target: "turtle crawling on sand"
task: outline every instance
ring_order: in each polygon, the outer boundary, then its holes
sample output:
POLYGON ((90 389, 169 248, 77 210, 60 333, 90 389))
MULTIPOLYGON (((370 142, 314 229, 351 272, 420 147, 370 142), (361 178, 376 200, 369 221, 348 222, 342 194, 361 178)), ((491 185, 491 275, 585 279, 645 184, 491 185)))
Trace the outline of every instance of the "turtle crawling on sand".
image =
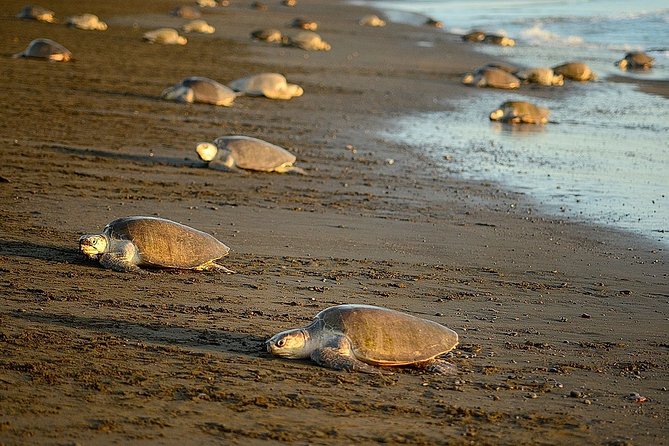
POLYGON ((483 40, 484 43, 487 43, 502 46, 515 46, 516 43, 514 39, 502 35, 492 34, 486 34, 483 40))
POLYGON ((87 13, 69 17, 66 20, 66 24, 71 27, 73 27, 84 30, 91 30, 104 31, 108 29, 108 25, 104 22, 100 20, 98 16, 93 14, 87 13))
POLYGON ((184 37, 179 35, 178 31, 172 28, 161 28, 144 33, 143 39, 151 43, 168 44, 173 44, 184 45, 187 43, 187 39, 184 37))
POLYGON ((297 33, 293 36, 288 37, 284 36, 281 43, 285 46, 290 46, 300 48, 307 51, 331 51, 331 45, 322 39, 320 35, 314 32, 305 30, 297 33))
POLYGON ((564 85, 564 76, 560 74, 555 74, 552 68, 542 67, 536 67, 522 70, 514 74, 520 79, 529 83, 534 83, 547 86, 560 86, 564 85))
POLYGON ((26 19, 35 20, 48 23, 55 23, 55 15, 54 11, 48 9, 37 5, 27 5, 22 8, 22 10, 15 16, 19 18, 26 19))
POLYGON ((177 84, 164 90, 161 94, 162 99, 186 103, 203 103, 224 106, 230 106, 240 94, 225 86, 211 79, 204 77, 193 76, 184 79, 177 84))
POLYGON ((240 169, 269 172, 305 174, 304 170, 293 165, 297 158, 285 149, 260 139, 246 136, 223 136, 215 139, 213 143, 199 143, 196 147, 197 154, 211 168, 224 171, 236 171, 240 169))
POLYGON ((553 67, 553 71, 558 75, 563 75, 567 79, 579 81, 588 81, 597 79, 596 75, 587 64, 580 62, 570 62, 553 67))
POLYGON ((373 366, 411 366, 423 368, 435 373, 444 374, 453 373, 454 366, 437 357, 451 351, 458 343, 458 336, 456 332, 438 323, 386 308, 367 305, 338 305, 319 312, 308 326, 278 333, 266 341, 267 351, 274 355, 292 359, 310 358, 320 365, 338 370, 358 371, 368 373, 381 373, 380 369, 373 366))
POLYGON ((265 28, 259 29, 251 32, 251 38, 254 39, 264 41, 270 43, 278 42, 282 42, 284 37, 279 29, 272 28, 265 28))
POLYGON ((641 70, 647 70, 652 68, 655 59, 644 52, 640 51, 634 51, 626 54, 624 58, 614 63, 622 70, 632 69, 641 70))
POLYGON ((25 58, 31 58, 46 59, 50 61, 57 61, 66 62, 72 60, 72 53, 62 45, 50 39, 42 38, 38 38, 30 42, 27 48, 23 51, 14 55, 14 58, 24 57, 25 58))
POLYGON ((548 123, 549 109, 537 106, 529 102, 523 101, 506 101, 490 114, 490 120, 516 124, 526 123, 529 124, 543 124, 548 123))
POLYGON ((141 272, 140 266, 215 271, 234 272, 214 262, 228 254, 229 247, 208 234, 187 226, 165 219, 154 217, 135 216, 120 218, 109 223, 100 234, 82 236, 79 241, 80 250, 91 259, 98 260, 103 267, 124 272, 141 272))
POLYGON ((298 85, 288 83, 285 77, 278 73, 260 73, 231 81, 228 85, 232 90, 251 96, 264 96, 271 99, 280 99, 287 100, 296 97, 302 96, 304 90, 298 85))
POLYGON ((188 33, 192 33, 211 34, 215 32, 215 28, 204 20, 200 19, 196 19, 189 22, 185 24, 181 28, 183 32, 188 33))
POLYGON ((486 87, 502 89, 516 89, 520 87, 520 80, 515 76, 507 72, 497 68, 488 67, 484 67, 478 69, 471 73, 467 73, 462 79, 462 83, 479 87, 486 87))

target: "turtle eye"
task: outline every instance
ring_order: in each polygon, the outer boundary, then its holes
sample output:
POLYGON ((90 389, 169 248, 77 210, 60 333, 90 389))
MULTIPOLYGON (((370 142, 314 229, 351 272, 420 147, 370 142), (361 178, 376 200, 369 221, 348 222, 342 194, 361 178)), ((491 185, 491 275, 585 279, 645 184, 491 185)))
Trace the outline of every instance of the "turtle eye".
POLYGON ((285 339, 281 339, 277 341, 276 344, 277 347, 283 347, 285 344, 285 339))

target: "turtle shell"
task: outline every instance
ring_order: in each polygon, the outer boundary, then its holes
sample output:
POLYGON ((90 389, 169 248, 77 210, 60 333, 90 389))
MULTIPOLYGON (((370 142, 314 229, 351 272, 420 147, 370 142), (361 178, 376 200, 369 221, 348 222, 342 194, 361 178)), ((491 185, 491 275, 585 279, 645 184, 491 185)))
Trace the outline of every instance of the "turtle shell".
POLYGON ((171 268, 179 268, 188 269, 197 267, 209 261, 218 259, 226 255, 229 251, 228 247, 211 235, 182 224, 165 219, 155 217, 137 216, 116 219, 104 228, 104 234, 112 240, 127 240, 132 241, 139 251, 142 264, 171 268))
POLYGON ((595 75, 587 64, 580 62, 570 62, 553 67, 555 74, 562 74, 565 78, 574 80, 583 81, 595 79, 595 75))
POLYGON ((489 68, 485 68, 477 72, 476 74, 484 78, 486 86, 488 87, 504 89, 512 89, 519 88, 520 84, 520 80, 514 75, 500 69, 491 67, 489 68))
POLYGON ((62 45, 50 39, 44 38, 33 39, 23 52, 18 55, 31 58, 48 58, 53 55, 60 54, 65 55, 64 60, 68 60, 72 57, 72 53, 62 45))
POLYGON ((267 92, 283 88, 285 88, 287 84, 286 78, 282 75, 278 73, 259 73, 261 74, 252 75, 232 81, 228 85, 232 90, 243 92, 250 96, 264 96, 267 92))
POLYGON ((458 336, 456 332, 438 323, 386 308, 366 305, 340 305, 323 310, 315 316, 316 323, 320 323, 321 329, 342 333, 350 339, 355 356, 365 362, 377 365, 406 365, 426 361, 453 349, 458 344, 458 336))
POLYGON ((631 52, 626 54, 625 59, 629 62, 632 67, 636 67, 651 66, 654 61, 654 58, 643 52, 631 52))
POLYGON ((191 88, 193 92, 193 101, 199 103, 220 104, 230 102, 236 98, 237 94, 229 88, 211 79, 203 77, 193 76, 182 80, 181 84, 186 87, 191 88))
POLYGON ((296 159, 294 155, 283 148, 260 139, 244 136, 225 136, 215 139, 214 144, 218 147, 221 158, 229 153, 232 157, 236 167, 244 169, 270 172, 283 165, 289 165, 294 163, 296 159))

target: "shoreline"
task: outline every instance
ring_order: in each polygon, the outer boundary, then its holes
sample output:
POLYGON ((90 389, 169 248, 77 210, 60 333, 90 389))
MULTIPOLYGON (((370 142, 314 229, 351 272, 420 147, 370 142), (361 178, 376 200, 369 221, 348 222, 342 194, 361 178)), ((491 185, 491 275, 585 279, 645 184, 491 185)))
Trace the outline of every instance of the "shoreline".
MULTIPOLYGON (((0 443, 11 445, 28 441, 45 444, 106 442, 180 444, 185 437, 196 443, 441 444, 561 444, 590 443, 667 444, 663 421, 668 415, 666 330, 668 309, 667 251, 637 236, 538 214, 528 197, 491 183, 458 179, 420 150, 376 133, 407 112, 440 111, 446 98, 467 97, 473 90, 460 84, 460 73, 490 60, 442 31, 393 23, 381 29, 359 27, 356 20, 370 9, 322 0, 305 1, 290 9, 271 2, 266 13, 240 3, 205 13, 204 18, 218 29, 213 36, 192 35, 185 47, 152 46, 140 40, 148 27, 175 26, 181 21, 166 14, 176 5, 164 0, 147 0, 140 9, 131 0, 121 0, 92 10, 111 25, 103 34, 13 19, 23 3, 11 1, 4 18, 2 55, 18 52, 34 37, 50 37, 69 48, 77 60, 72 65, 8 59, 0 69, 11 87, 0 92, 8 107, 0 133, 4 183, 0 183, 0 270, 4 299, 0 308, 0 392, 4 410, 0 417, 0 443), (319 310, 338 303, 366 303, 397 309, 437 321, 459 332, 461 344, 450 357, 459 375, 446 377, 405 370, 388 376, 331 371, 306 361, 276 359, 263 351, 263 341, 276 332, 306 324, 319 310), (233 249, 222 263, 237 275, 164 271, 138 276, 104 270, 77 253, 77 238, 125 215, 159 215, 211 233, 233 249), (229 108, 159 101, 159 91, 189 75, 202 75, 224 82, 258 71, 278 71, 305 88, 304 96, 288 101, 242 97, 229 108), (289 148, 309 175, 227 174, 203 168, 194 154, 194 144, 226 134, 246 134, 289 148), (333 51, 315 53, 250 41, 249 31, 271 25, 290 32, 287 23, 299 15, 317 20, 333 51), (645 404, 628 399, 635 392, 649 399, 645 404), (433 47, 416 47, 416 41, 434 41, 433 47)), ((74 1, 56 0, 45 5, 64 17, 79 12, 74 1)))

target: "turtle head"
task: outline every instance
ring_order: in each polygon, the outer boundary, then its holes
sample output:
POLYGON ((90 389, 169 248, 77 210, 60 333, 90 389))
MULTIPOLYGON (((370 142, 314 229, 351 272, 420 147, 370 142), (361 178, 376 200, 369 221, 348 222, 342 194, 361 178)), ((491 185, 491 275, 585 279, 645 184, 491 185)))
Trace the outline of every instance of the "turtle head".
POLYGON ((505 112, 501 109, 497 109, 490 113, 490 120, 494 121, 498 121, 499 120, 503 117, 504 113, 505 112))
POLYGON ((212 161, 215 158, 218 151, 218 147, 210 143, 204 142, 202 143, 198 143, 196 147, 196 151, 201 160, 208 162, 212 161))
POLYGON ((465 74, 462 80, 462 83, 468 85, 470 85, 474 83, 474 77, 473 73, 468 73, 466 74, 465 74))
POLYGON ((627 59, 623 59, 616 62, 615 61, 615 65, 619 67, 621 69, 627 69, 629 62, 628 63, 627 59))
POLYGON ((94 235, 83 235, 79 240, 79 246, 82 253, 88 257, 92 259, 96 259, 107 251, 108 247, 108 240, 106 236, 102 234, 96 234, 94 235))
POLYGON ((274 355, 293 359, 308 358, 311 353, 309 346, 309 341, 310 337, 308 333, 305 329, 293 329, 276 334, 268 340, 266 342, 267 351, 274 355))

